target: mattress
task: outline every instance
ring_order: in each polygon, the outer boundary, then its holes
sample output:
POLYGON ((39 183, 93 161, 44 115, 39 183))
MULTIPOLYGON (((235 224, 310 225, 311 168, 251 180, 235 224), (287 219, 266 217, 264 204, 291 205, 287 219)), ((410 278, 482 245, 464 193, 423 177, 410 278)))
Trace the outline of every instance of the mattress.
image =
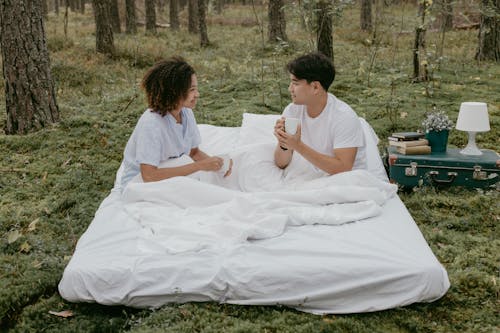
MULTIPOLYGON (((443 296, 449 288, 447 272, 435 257, 399 196, 393 196, 383 204, 379 215, 358 221, 336 225, 312 224, 287 227, 279 236, 238 242, 222 247, 207 247, 191 251, 175 252, 150 250, 140 235, 145 231, 129 215, 125 209, 120 187, 116 186, 99 207, 92 222, 81 237, 59 284, 59 292, 64 299, 73 302, 95 302, 107 305, 124 305, 141 308, 156 308, 168 303, 211 301, 225 303, 251 305, 283 305, 314 314, 372 312, 420 302, 431 302, 443 296)), ((203 144, 199 147, 210 154, 228 153, 244 143, 241 136, 250 126, 252 117, 261 121, 263 116, 249 115, 241 127, 228 128, 199 124, 203 144)), ((367 153, 370 164, 380 179, 386 177, 376 149, 376 138, 369 125, 365 125, 365 135, 371 148, 367 153)), ((265 121, 267 127, 272 126, 274 118, 265 121)), ((256 141, 245 134, 244 140, 256 141)), ((119 184, 120 169, 115 184, 119 184)))

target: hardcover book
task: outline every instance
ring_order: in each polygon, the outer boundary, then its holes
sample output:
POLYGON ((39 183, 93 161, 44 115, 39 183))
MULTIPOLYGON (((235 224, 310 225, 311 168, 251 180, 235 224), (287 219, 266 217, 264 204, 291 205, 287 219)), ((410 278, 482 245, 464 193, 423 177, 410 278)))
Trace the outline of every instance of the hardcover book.
POLYGON ((410 155, 415 155, 430 154, 431 152, 431 147, 429 146, 415 146, 411 147, 397 147, 397 152, 401 154, 410 155))
POLYGON ((404 140, 415 140, 420 139, 425 137, 425 133, 415 132, 397 132, 392 134, 392 137, 404 140))
POLYGON ((428 140, 424 139, 416 139, 418 140, 404 141, 389 141, 389 145, 397 147, 409 147, 420 146, 424 146, 428 145, 428 140))

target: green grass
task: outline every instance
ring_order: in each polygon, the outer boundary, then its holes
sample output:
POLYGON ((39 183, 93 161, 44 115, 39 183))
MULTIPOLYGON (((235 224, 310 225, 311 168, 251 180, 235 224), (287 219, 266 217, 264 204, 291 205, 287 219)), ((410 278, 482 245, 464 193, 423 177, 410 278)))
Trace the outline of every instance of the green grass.
MULTIPOLYGON (((57 284, 80 236, 91 222, 96 209, 111 189, 124 146, 146 104, 137 84, 146 70, 156 59, 180 53, 196 67, 202 96, 196 111, 197 122, 226 126, 240 126, 242 112, 279 113, 289 101, 284 64, 296 55, 309 51, 311 35, 303 30, 296 15, 289 14, 286 30, 291 41, 283 46, 262 45, 251 7, 231 6, 221 16, 211 15, 209 30, 210 47, 200 50, 198 36, 161 29, 157 35, 115 36, 117 55, 111 59, 95 54, 92 16, 70 13, 68 36, 64 37, 62 16, 49 16, 46 29, 61 118, 57 125, 23 136, 7 136, 0 132, 0 329, 16 332, 390 332, 498 332, 499 263, 500 241, 498 227, 500 216, 498 191, 421 188, 401 196, 432 249, 449 273, 451 288, 443 298, 431 304, 416 304, 402 308, 366 314, 315 316, 280 307, 236 306, 211 303, 168 305, 154 311, 86 304, 71 304, 61 299, 57 292, 57 284), (47 312, 73 310, 73 318, 59 318, 47 312)), ((477 141, 482 148, 498 149, 500 113, 500 64, 473 61, 477 36, 476 30, 452 31, 446 34, 444 53, 431 83, 410 84, 415 7, 407 5, 386 8, 378 46, 366 42, 370 35, 358 32, 358 10, 349 7, 337 24, 334 34, 335 62, 338 74, 331 91, 348 103, 371 123, 382 139, 394 130, 413 130, 418 128, 424 114, 433 104, 443 108, 455 121, 461 101, 483 101, 488 102, 492 131, 478 135, 477 141), (396 116, 392 122, 388 119, 391 112, 396 116), (391 95, 392 81, 396 87, 391 95)), ((431 63, 437 66, 441 35, 431 32, 427 34, 431 63)), ((463 146, 467 140, 465 132, 451 131, 450 145, 463 146)), ((5 121, 5 103, 0 103, 0 123, 5 121)), ((3 84, 0 80, 0 96, 3 101, 3 84)), ((265 12, 258 8, 258 14, 265 17, 265 12)))

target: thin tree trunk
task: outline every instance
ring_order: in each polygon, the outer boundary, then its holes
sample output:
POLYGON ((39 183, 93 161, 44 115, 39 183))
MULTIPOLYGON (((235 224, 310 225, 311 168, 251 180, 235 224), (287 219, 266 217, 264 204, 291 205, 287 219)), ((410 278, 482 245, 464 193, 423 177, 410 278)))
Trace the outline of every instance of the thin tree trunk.
POLYGON ((81 0, 80 3, 80 13, 83 14, 85 13, 85 6, 86 2, 85 0, 81 0))
POLYGON ((208 37, 206 21, 206 4, 205 0, 198 0, 198 18, 200 37, 200 43, 201 47, 205 47, 209 45, 209 41, 208 37))
POLYGON ((41 3, 37 1, 26 1, 4 0, 0 2, 0 44, 3 68, 3 76, 5 80, 5 94, 7 119, 5 127, 5 134, 23 134, 58 121, 59 115, 54 86, 50 71, 50 62, 43 24, 41 3), (19 27, 30 27, 30 29, 19 29, 19 27))
POLYGON ((47 0, 41 0, 42 8, 42 14, 44 19, 47 19, 48 17, 48 7, 47 0))
POLYGON ((481 14, 478 41, 478 47, 475 58, 478 60, 492 60, 500 63, 500 0, 482 0, 481 14))
POLYGON ((198 25, 198 0, 188 0, 188 29, 189 33, 191 33, 195 34, 199 32, 198 25))
POLYGON ((111 24, 110 15, 109 0, 93 0, 93 5, 95 18, 96 30, 96 52, 111 55, 115 53, 113 32, 111 24))
POLYGON ((442 2, 442 20, 441 30, 444 31, 450 31, 453 27, 453 9, 452 0, 441 0, 442 2))
POLYGON ((129 34, 134 34, 137 32, 136 13, 135 0, 126 0, 125 2, 126 18, 125 16, 126 26, 126 33, 129 34))
POLYGON ((156 34, 156 19, 155 4, 155 0, 145 0, 146 20, 146 31, 152 33, 156 34))
POLYGON ((360 19, 360 24, 361 30, 372 32, 372 0, 361 0, 360 19))
POLYGON ((118 4, 118 0, 110 0, 110 13, 112 28, 114 33, 121 33, 121 24, 119 14, 118 4))
POLYGON ((54 8, 56 15, 59 15, 59 0, 54 0, 54 8))
POLYGON ((333 50, 333 39, 332 35, 333 29, 333 21, 331 11, 330 3, 325 0, 319 0, 317 7, 317 48, 318 52, 322 53, 333 61, 334 57, 333 50))
POLYGON ((170 24, 170 28, 173 30, 179 30, 179 25, 180 27, 179 20, 179 4, 178 0, 170 0, 169 14, 170 24))
POLYGON ((268 29, 268 34, 269 42, 273 43, 280 40, 287 41, 286 30, 286 25, 285 14, 283 8, 283 0, 269 0, 268 9, 268 16, 269 20, 268 29))
POLYGON ((223 9, 224 3, 224 1, 222 0, 215 0, 215 11, 217 14, 221 14, 223 9))

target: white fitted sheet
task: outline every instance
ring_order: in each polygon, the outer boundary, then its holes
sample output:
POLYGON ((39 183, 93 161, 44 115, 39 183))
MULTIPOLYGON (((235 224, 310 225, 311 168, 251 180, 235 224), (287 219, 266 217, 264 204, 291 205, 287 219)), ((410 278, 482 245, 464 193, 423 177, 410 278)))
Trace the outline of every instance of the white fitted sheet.
MULTIPOLYGON (((171 302, 214 301, 238 304, 267 305, 281 304, 312 313, 351 313, 377 311, 418 302, 430 302, 443 296, 449 287, 448 275, 434 255, 399 197, 393 196, 382 208, 382 214, 365 220, 341 225, 309 225, 290 227, 279 237, 242 242, 221 248, 217 247, 179 253, 144 251, 141 241, 141 226, 126 214, 119 189, 114 189, 102 203, 87 231, 83 234, 59 284, 59 291, 62 297, 73 302, 94 302, 110 305, 126 305, 136 307, 157 307, 171 302)), ((238 145, 239 128, 227 128, 205 125, 200 125, 204 150, 212 154, 227 153, 238 145)))

